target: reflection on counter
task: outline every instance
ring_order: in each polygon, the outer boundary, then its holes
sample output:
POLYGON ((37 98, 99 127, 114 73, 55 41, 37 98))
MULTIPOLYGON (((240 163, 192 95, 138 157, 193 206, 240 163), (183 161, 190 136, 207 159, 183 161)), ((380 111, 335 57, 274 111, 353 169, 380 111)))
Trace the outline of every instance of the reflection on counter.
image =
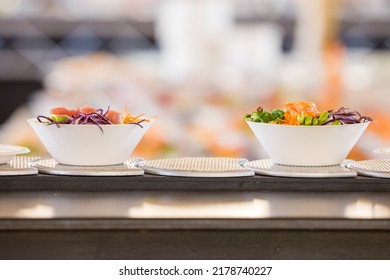
POLYGON ((236 192, 202 193, 174 192, 136 192, 103 192, 99 193, 77 192, 69 193, 65 192, 53 193, 44 192, 20 193, 3 193, 0 197, 0 219, 46 219, 69 218, 107 218, 140 219, 203 219, 276 219, 280 218, 293 219, 315 218, 326 219, 390 219, 390 193, 376 193, 316 192, 295 193, 287 192, 248 192, 244 193, 236 192))
POLYGON ((269 202, 262 199, 256 198, 246 201, 228 199, 214 200, 207 201, 203 200, 197 200, 193 201, 186 199, 182 200, 174 199, 171 201, 160 201, 157 199, 152 199, 146 198, 142 205, 135 207, 130 207, 128 211, 129 217, 134 218, 215 218, 266 218, 270 216, 269 207, 269 202))
POLYGON ((385 205, 377 202, 375 200, 371 200, 363 198, 359 198, 355 202, 350 204, 346 206, 345 211, 345 215, 347 218, 358 219, 368 219, 372 218, 379 219, 385 219, 390 217, 390 209, 389 205, 385 205))
POLYGON ((28 218, 43 219, 54 218, 54 211, 53 207, 45 205, 39 204, 37 204, 30 208, 21 208, 14 213, 15 217, 20 218, 28 218))

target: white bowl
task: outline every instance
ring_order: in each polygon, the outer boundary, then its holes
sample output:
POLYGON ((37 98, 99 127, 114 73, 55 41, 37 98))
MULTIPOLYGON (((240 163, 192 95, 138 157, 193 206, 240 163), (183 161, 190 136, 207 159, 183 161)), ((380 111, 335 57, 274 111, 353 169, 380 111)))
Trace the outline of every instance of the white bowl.
POLYGON ((21 154, 29 153, 30 151, 28 148, 20 146, 12 145, 0 145, 0 164, 4 164, 12 160, 16 155, 21 154))
POLYGON ((365 130, 368 126, 370 122, 354 124, 342 125, 310 126, 299 126, 259 123, 250 121, 246 121, 249 126, 270 157, 273 163, 285 165, 302 166, 321 166, 338 165, 342 163, 365 130))
POLYGON ((52 157, 60 164, 72 165, 93 166, 114 165, 123 163, 128 160, 134 150, 146 132, 154 121, 140 123, 143 127, 133 124, 101 125, 103 133, 97 125, 71 125, 61 124, 59 128, 54 124, 49 125, 39 122, 35 119, 29 119, 28 122, 32 127, 52 157))

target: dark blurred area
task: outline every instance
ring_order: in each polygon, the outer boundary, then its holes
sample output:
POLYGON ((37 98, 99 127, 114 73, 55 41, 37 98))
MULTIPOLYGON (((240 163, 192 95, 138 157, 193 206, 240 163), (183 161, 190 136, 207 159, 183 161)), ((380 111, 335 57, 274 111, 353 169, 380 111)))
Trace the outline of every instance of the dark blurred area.
POLYGON ((0 107, 1 112, 0 115, 0 123, 4 123, 7 119, 18 106, 27 102, 31 93, 36 91, 42 89, 42 85, 41 81, 37 80, 32 80, 25 79, 27 80, 0 80, 0 91, 2 94, 2 101, 0 107))
POLYGON ((388 93, 390 86, 390 0, 122 0, 0 0, 0 91, 2 99, 0 103, 0 141, 25 145, 24 127, 17 125, 29 117, 47 112, 53 106, 82 106, 87 103, 94 106, 129 105, 132 111, 159 116, 160 122, 150 133, 149 147, 143 152, 151 156, 166 153, 258 157, 257 145, 241 122, 242 114, 259 106, 281 107, 285 101, 304 99, 317 102, 320 108, 353 107, 376 119, 354 155, 357 159, 367 157, 375 147, 387 144, 390 140, 390 114, 387 109, 390 104, 388 93))

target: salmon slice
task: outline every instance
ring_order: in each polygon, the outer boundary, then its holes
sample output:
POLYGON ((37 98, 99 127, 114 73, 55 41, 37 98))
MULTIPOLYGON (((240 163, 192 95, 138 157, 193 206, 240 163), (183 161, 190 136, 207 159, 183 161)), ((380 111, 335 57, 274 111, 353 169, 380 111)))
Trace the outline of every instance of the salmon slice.
POLYGON ((71 110, 64 107, 55 107, 57 108, 52 108, 50 111, 51 114, 60 115, 68 116, 70 117, 74 117, 78 116, 78 114, 77 110, 71 110))
POLYGON ((106 114, 105 116, 109 119, 111 123, 115 124, 119 124, 121 121, 121 113, 114 110, 109 110, 106 114))
POLYGON ((295 101, 290 103, 286 103, 284 106, 285 116, 285 120, 283 123, 291 125, 297 125, 299 124, 298 120, 298 116, 301 114, 308 116, 308 115, 314 117, 318 116, 320 113, 317 108, 315 103, 314 102, 302 101, 295 101))
POLYGON ((79 112, 85 114, 89 114, 97 111, 97 109, 88 105, 85 106, 80 108, 78 108, 78 110, 79 112))

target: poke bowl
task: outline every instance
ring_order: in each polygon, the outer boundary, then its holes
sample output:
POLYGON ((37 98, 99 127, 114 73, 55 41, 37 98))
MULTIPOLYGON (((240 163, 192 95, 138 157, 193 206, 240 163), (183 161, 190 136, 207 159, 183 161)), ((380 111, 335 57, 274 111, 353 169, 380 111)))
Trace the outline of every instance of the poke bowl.
POLYGON ((102 109, 97 110, 91 107, 87 110, 86 107, 76 110, 76 113, 60 106, 61 110, 51 109, 51 117, 40 116, 27 120, 53 159, 59 163, 65 165, 88 166, 100 166, 121 164, 127 161, 140 141, 153 123, 153 119, 148 119, 141 116, 132 116, 127 113, 121 114, 115 111, 108 109, 105 114, 102 109), (59 110, 62 114, 53 114, 59 110), (123 121, 127 118, 129 121, 123 121))
POLYGON ((321 113, 316 108, 315 104, 311 102, 301 101, 286 104, 283 110, 275 110, 269 112, 260 107, 256 112, 243 116, 246 122, 274 164, 297 166, 322 166, 341 165, 346 158, 359 139, 371 122, 371 118, 360 115, 357 111, 353 111, 343 107, 337 110, 328 110, 321 113))

